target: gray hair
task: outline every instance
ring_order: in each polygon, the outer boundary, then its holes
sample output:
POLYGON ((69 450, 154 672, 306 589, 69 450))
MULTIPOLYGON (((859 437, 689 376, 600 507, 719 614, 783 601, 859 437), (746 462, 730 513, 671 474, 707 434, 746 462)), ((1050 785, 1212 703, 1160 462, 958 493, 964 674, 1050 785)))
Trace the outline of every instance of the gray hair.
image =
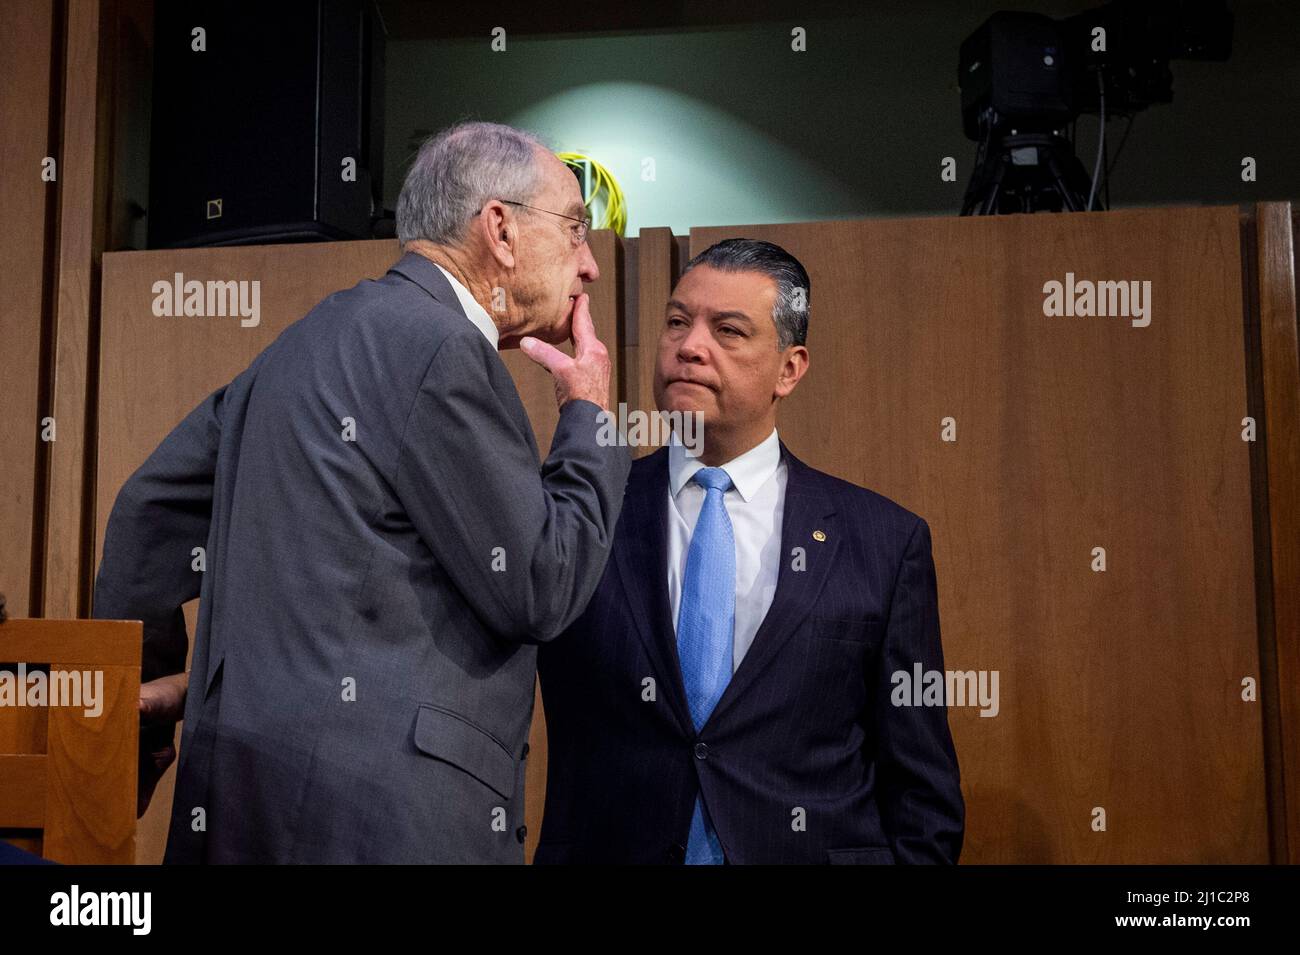
POLYGON ((692 258, 683 271, 682 276, 697 266, 705 265, 727 272, 753 271, 767 276, 775 281, 777 293, 772 316, 777 330, 778 348, 783 350, 791 345, 805 345, 809 318, 810 282, 807 272, 799 261, 782 247, 766 241, 743 238, 722 240, 692 258))
POLYGON ((491 199, 507 199, 525 203, 532 199, 540 187, 541 173, 535 150, 547 148, 535 136, 506 125, 483 122, 466 122, 451 126, 428 139, 421 146, 406 176, 396 207, 396 231, 402 244, 419 238, 440 244, 453 244, 464 238, 471 218, 491 199))

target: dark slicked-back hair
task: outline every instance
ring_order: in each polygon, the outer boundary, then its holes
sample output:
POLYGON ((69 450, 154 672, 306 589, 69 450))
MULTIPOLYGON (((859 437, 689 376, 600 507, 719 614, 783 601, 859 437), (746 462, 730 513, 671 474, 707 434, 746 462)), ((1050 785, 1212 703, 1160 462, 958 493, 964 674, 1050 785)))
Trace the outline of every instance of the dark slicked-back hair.
POLYGON ((779 349, 806 344, 810 299, 810 282, 807 272, 799 261, 782 247, 766 241, 743 238, 734 238, 718 242, 691 259, 681 275, 700 265, 706 265, 725 272, 758 272, 771 278, 776 283, 777 295, 773 310, 779 349))

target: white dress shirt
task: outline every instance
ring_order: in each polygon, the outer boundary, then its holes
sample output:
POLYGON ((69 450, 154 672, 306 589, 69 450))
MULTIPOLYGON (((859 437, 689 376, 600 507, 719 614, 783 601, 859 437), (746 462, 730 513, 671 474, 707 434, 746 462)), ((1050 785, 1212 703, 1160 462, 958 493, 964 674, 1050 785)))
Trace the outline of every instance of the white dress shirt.
POLYGON ((440 265, 434 263, 448 280, 467 317, 486 336, 494 351, 498 350, 499 338, 499 331, 486 310, 476 301, 468 290, 448 271, 440 265))
MULTIPOLYGON (((724 505, 732 526, 736 543, 735 620, 733 651, 733 674, 746 654, 772 602, 778 580, 784 500, 788 468, 781 460, 777 431, 773 430, 768 439, 722 466, 734 484, 724 495, 724 505)), ((669 441, 667 521, 668 589, 674 631, 677 626, 685 568, 691 537, 705 498, 705 489, 691 479, 704 463, 687 452, 674 431, 669 441)))

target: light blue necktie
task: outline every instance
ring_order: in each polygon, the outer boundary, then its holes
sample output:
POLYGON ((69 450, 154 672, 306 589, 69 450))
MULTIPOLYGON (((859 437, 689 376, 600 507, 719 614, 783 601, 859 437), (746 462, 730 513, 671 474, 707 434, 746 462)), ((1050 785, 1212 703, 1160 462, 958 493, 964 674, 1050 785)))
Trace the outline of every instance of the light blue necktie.
MULTIPOLYGON (((730 476, 722 468, 701 468, 692 478, 707 490, 688 550, 677 627, 678 651, 690 714, 697 732, 703 727, 732 677, 735 610, 735 538, 724 504, 724 493, 733 485, 730 476)), ((722 847, 703 808, 702 799, 697 797, 692 817, 685 860, 687 864, 723 864, 722 847)))

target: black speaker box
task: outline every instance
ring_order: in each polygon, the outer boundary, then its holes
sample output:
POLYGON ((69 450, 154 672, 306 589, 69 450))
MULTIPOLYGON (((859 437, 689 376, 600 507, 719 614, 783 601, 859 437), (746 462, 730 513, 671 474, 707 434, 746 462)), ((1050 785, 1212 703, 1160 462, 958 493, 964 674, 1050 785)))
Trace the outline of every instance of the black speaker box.
POLYGON ((371 220, 382 212, 384 26, 373 0, 197 0, 162 0, 156 5, 148 221, 149 244, 152 248, 371 237, 371 220))

